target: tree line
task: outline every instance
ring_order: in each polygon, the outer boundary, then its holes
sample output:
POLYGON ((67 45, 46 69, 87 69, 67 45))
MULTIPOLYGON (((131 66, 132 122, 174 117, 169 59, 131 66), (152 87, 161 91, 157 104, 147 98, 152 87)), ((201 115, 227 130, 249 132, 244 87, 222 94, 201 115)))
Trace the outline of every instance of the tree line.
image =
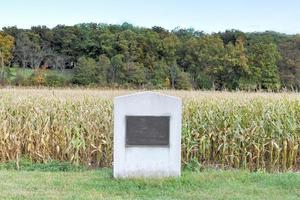
MULTIPOLYGON (((48 70, 56 70, 62 73, 66 70, 72 72, 72 77, 66 84, 91 85, 111 87, 157 88, 235 90, 270 90, 277 91, 283 89, 299 90, 300 86, 300 35, 289 35, 270 31, 246 33, 238 30, 229 30, 222 32, 209 34, 191 29, 183 29, 177 28, 171 31, 158 27, 147 28, 137 27, 127 23, 120 25, 114 25, 90 23, 85 23, 72 26, 59 25, 53 28, 49 28, 45 26, 35 26, 28 29, 21 29, 14 26, 2 28, 0 32, 0 53, 1 83, 5 83, 9 76, 11 68, 32 69, 36 78, 43 78, 43 73, 48 70)), ((53 75, 52 79, 58 79, 53 75)), ((43 83, 42 81, 34 84, 43 83)))

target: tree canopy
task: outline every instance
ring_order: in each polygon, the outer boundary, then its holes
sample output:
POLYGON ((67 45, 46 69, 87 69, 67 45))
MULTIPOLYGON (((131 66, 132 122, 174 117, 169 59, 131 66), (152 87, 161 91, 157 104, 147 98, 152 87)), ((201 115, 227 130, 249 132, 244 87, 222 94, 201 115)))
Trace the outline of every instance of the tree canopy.
POLYGON ((4 27, 0 34, 0 56, 1 66, 16 66, 24 69, 29 68, 36 70, 42 69, 70 70, 74 74, 70 84, 87 85, 162 88, 191 89, 202 89, 257 90, 261 89, 272 90, 278 90, 282 88, 293 89, 300 89, 300 35, 289 35, 273 32, 247 33, 237 30, 229 30, 222 32, 209 34, 191 29, 183 29, 177 28, 171 31, 157 26, 150 28, 136 27, 130 24, 114 25, 90 23, 85 23, 72 26, 59 25, 51 29, 44 26, 36 26, 29 29, 20 29, 16 27, 4 27))

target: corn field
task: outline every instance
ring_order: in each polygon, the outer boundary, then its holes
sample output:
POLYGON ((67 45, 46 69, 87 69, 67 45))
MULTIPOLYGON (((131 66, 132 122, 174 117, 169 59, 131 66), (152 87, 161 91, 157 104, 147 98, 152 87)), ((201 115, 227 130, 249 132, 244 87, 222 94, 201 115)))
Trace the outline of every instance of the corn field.
MULTIPOLYGON (((224 168, 239 168, 253 170, 284 171, 289 170, 300 170, 300 95, 296 93, 283 93, 277 94, 273 93, 213 92, 185 91, 160 91, 160 92, 182 97, 183 101, 182 148, 182 165, 185 166, 192 162, 196 162, 201 166, 224 168)), ((0 162, 16 161, 17 165, 21 157, 37 162, 45 162, 52 160, 70 161, 75 164, 82 164, 93 167, 112 167, 113 127, 113 96, 136 92, 123 90, 69 89, 37 89, 5 88, 0 90, 0 162)))

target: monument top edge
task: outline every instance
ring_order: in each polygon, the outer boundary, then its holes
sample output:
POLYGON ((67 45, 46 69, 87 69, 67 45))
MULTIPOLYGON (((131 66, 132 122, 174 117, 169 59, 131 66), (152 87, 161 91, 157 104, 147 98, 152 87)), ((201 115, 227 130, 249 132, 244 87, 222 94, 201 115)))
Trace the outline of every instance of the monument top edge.
POLYGON ((114 99, 116 100, 126 98, 137 97, 142 96, 140 97, 145 96, 156 96, 170 98, 176 100, 181 101, 181 98, 180 98, 176 96, 167 95, 159 92, 149 91, 141 91, 143 92, 138 92, 130 94, 119 96, 115 97, 114 99))

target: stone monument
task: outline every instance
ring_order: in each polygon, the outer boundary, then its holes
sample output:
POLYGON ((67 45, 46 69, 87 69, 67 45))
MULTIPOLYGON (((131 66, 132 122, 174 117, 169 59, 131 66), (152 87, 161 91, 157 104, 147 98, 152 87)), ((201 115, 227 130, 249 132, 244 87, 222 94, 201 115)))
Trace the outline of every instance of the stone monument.
POLYGON ((181 99, 175 97, 152 92, 141 92, 134 94, 116 97, 114 100, 114 146, 113 173, 115 178, 146 177, 161 177, 180 176, 181 168, 181 110, 182 104, 181 99))

